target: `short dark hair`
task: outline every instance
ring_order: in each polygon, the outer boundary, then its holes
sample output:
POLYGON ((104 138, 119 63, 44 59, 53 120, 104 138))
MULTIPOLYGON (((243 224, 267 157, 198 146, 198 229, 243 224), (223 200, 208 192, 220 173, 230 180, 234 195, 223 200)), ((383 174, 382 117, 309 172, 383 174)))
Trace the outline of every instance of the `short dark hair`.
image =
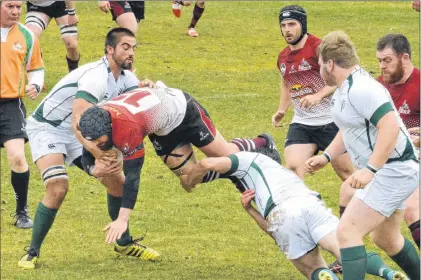
POLYGON ((400 34, 388 34, 378 40, 377 45, 377 51, 381 51, 388 47, 392 48, 392 49, 397 55, 401 55, 406 53, 410 56, 408 57, 411 58, 411 49, 410 44, 408 40, 404 35, 400 34))
POLYGON ((111 46, 111 47, 115 48, 118 43, 119 42, 121 37, 124 36, 134 37, 135 39, 135 34, 130 30, 126 28, 121 27, 117 27, 112 29, 108 32, 106 37, 104 51, 106 55, 107 53, 107 46, 111 46))

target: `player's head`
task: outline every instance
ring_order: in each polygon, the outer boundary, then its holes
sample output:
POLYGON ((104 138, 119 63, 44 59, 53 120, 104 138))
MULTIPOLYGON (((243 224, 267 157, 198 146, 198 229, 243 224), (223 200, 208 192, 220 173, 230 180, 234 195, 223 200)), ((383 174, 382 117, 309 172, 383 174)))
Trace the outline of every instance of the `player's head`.
POLYGON ((79 121, 78 125, 78 129, 86 140, 92 141, 96 143, 98 147, 102 150, 109 150, 113 147, 112 136, 112 122, 110 113, 106 110, 97 106, 92 107, 87 109, 82 115, 79 121))
POLYGON ((340 69, 348 69, 357 65, 359 61, 356 51, 355 47, 346 34, 342 31, 334 31, 327 34, 323 39, 317 50, 319 58, 318 62, 320 67, 320 72, 321 76, 324 80, 328 86, 336 86, 337 84, 336 78, 335 76, 340 69))
POLYGON ((400 34, 388 34, 378 40, 377 45, 377 51, 376 55, 379 62, 379 65, 383 79, 387 83, 392 84, 397 82, 401 80, 405 73, 405 69, 409 69, 408 65, 412 65, 411 58, 411 49, 410 44, 408 40, 404 35, 400 34))
POLYGON ((1 9, 1 27, 7 28, 11 27, 19 22, 19 17, 20 19, 22 9, 23 1, 0 1, 1 9))
POLYGON ((282 36, 284 37, 286 42, 291 45, 295 45, 298 44, 307 32, 307 15, 305 9, 298 5, 290 5, 282 8, 279 15, 279 20, 281 31, 282 36))
POLYGON ((132 31, 126 28, 118 27, 110 30, 107 34, 105 42, 105 54, 110 58, 122 69, 131 69, 134 61, 134 52, 137 45, 135 35, 132 31))

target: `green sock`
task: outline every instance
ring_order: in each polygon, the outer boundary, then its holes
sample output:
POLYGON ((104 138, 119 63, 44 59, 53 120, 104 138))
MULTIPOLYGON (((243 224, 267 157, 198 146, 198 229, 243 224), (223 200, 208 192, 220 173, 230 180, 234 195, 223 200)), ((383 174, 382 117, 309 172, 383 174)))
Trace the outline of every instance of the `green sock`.
POLYGON ((32 238, 30 248, 34 250, 39 256, 40 252, 40 248, 47 234, 53 223, 57 213, 58 209, 54 209, 46 207, 41 201, 38 205, 37 210, 35 214, 33 226, 32 231, 32 238))
POLYGON ((386 265, 379 255, 373 252, 369 252, 368 254, 367 252, 367 273, 373 275, 379 276, 383 278, 383 279, 387 279, 387 276, 389 272, 393 271, 391 268, 386 265))
MULTIPOLYGON (((120 208, 121 208, 122 198, 113 196, 111 194, 107 193, 108 211, 109 215, 112 220, 113 221, 117 219, 119 214, 120 208)), ((131 238, 129 230, 129 226, 128 225, 126 232, 124 232, 120 239, 117 240, 117 244, 121 246, 125 246, 132 242, 132 238, 131 238)))
POLYGON ((358 280, 365 279, 366 269, 367 271, 367 256, 366 251, 364 245, 360 245, 362 246, 358 246, 340 249, 341 258, 342 262, 343 274, 343 280, 358 280))
POLYGON ((320 278, 319 276, 323 271, 324 275, 330 275, 332 280, 339 280, 337 276, 330 270, 328 268, 324 268, 322 267, 320 268, 316 268, 318 269, 314 270, 311 276, 311 280, 316 280, 323 279, 325 278, 320 278))
POLYGON ((420 259, 417 252, 416 248, 412 245, 410 241, 405 238, 403 247, 399 253, 390 257, 406 274, 410 279, 420 279, 420 259))

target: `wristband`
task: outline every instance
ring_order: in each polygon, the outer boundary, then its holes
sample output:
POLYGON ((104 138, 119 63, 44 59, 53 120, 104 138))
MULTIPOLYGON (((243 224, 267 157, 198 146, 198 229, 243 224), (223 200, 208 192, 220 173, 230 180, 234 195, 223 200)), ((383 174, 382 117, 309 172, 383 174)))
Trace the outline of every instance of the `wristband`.
POLYGON ((375 168, 368 163, 367 162, 366 169, 372 173, 373 174, 377 174, 375 173, 379 170, 375 168))
POLYGON ((76 9, 74 8, 72 9, 65 9, 65 11, 66 11, 68 15, 75 15, 76 13, 76 9))
POLYGON ((331 162, 331 158, 329 154, 327 152, 323 152, 323 154, 322 155, 329 161, 327 162, 331 162))

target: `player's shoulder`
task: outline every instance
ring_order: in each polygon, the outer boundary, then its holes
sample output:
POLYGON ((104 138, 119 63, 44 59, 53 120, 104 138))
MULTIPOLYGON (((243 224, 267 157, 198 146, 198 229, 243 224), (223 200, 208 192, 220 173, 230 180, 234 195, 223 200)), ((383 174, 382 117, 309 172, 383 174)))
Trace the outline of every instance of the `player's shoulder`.
POLYGON ((414 66, 413 72, 411 74, 411 78, 413 78, 414 82, 418 84, 419 86, 420 82, 420 69, 419 69, 415 67, 414 66))
POLYGON ((16 40, 17 37, 14 36, 19 36, 19 35, 16 34, 21 34, 20 36, 23 36, 24 40, 26 44, 28 43, 27 39, 29 39, 30 44, 33 44, 34 41, 38 39, 37 38, 33 32, 27 27, 23 24, 21 23, 17 23, 14 29, 14 32, 12 32, 10 40, 16 40))
POLYGON ((306 44, 312 47, 317 48, 320 44, 322 40, 318 37, 315 35, 308 33, 308 35, 307 39, 306 44))
POLYGON ((92 79, 92 81, 97 81, 102 80, 107 81, 109 71, 108 71, 106 62, 102 59, 97 61, 96 61, 85 64, 69 73, 71 73, 75 72, 75 75, 80 77, 78 78, 92 79))
POLYGON ((349 93, 358 94, 358 93, 367 94, 365 93, 372 94, 376 94, 379 92, 385 92, 385 88, 383 84, 376 79, 371 76, 369 72, 362 68, 363 67, 358 66, 350 76, 348 79, 349 87, 349 93))

